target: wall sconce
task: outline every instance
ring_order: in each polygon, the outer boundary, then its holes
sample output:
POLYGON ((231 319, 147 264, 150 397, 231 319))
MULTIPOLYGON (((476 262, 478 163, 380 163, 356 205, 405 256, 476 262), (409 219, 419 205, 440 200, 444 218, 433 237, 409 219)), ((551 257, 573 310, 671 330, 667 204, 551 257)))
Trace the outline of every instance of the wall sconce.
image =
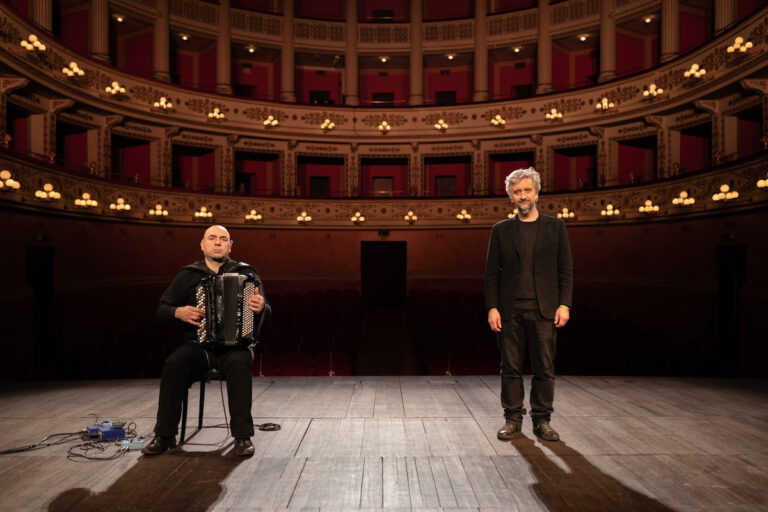
POLYGON ((74 200, 74 204, 79 207, 90 208, 95 207, 99 204, 96 200, 92 199, 90 193, 84 192, 81 197, 74 200))
POLYGON ((252 44, 248 44, 250 45, 246 46, 246 50, 250 53, 255 53, 255 52, 257 48, 252 44))
POLYGON ((649 24, 653 21, 653 16, 649 16, 651 15, 643 17, 643 19, 644 23, 649 24))
POLYGON ((264 127, 267 128, 273 128, 278 126, 279 124, 279 120, 274 116, 270 114, 263 122, 264 127))
POLYGON ((165 210, 159 202, 158 204, 156 204, 154 209, 150 209, 147 214, 152 217, 167 217, 168 215, 168 210, 165 210))
POLYGON ((448 124, 443 120, 445 119, 439 119, 434 125, 434 127, 437 131, 444 132, 448 129, 448 124))
POLYGON ((490 121, 490 124, 496 127, 503 129, 506 125, 506 121, 500 114, 496 114, 490 121))
POLYGON ((601 210, 601 216, 608 218, 620 215, 620 210, 618 209, 614 209, 613 205, 609 203, 610 204, 607 204, 605 209, 601 210))
POLYGON ((606 112, 610 110, 615 108, 615 104, 612 100, 611 102, 607 97, 603 97, 596 102, 595 107, 597 111, 606 112))
POLYGON ((188 41, 190 38, 189 34, 183 33, 179 33, 179 35, 180 39, 184 41, 188 41))
POLYGON ((153 102, 153 107, 162 111, 169 111, 173 109, 173 103, 171 99, 164 96, 157 101, 153 102))
POLYGON ((749 41, 745 43, 743 37, 740 36, 735 38, 734 43, 727 48, 727 53, 734 53, 738 54, 741 53, 745 53, 753 47, 753 42, 749 41))
POLYGON ((571 219, 575 217, 575 213, 573 211, 569 211, 568 207, 564 207, 561 212, 557 213, 557 218, 566 220, 571 219))
POLYGON ((221 111, 219 107, 215 107, 212 111, 207 114, 208 120, 213 121, 217 121, 224 120, 225 116, 224 112, 221 111))
POLYGON ((699 78, 703 77, 706 73, 706 69, 702 67, 695 63, 694 63, 689 70, 684 71, 684 78, 699 78))
POLYGON ((380 56, 379 59, 381 63, 387 63, 389 59, 388 56, 380 56))
POLYGON ((507 218, 510 219, 514 218, 518 213, 518 209, 516 207, 511 213, 510 211, 507 215, 507 218))
POLYGON ((735 199, 739 197, 739 193, 735 190, 731 191, 729 185, 725 184, 720 186, 720 192, 713 195, 712 197, 713 201, 719 201, 735 199))
POLYGON ((110 203, 109 207, 111 210, 122 211, 131 211, 131 205, 125 201, 122 197, 118 197, 115 203, 110 203))
POLYGON ((520 53, 520 52, 522 48, 520 47, 514 47, 513 50, 514 53, 520 53))
POLYGON ((262 221, 262 215, 259 213, 254 209, 252 209, 249 214, 246 214, 245 217, 246 222, 251 222, 255 223, 261 221, 262 221))
POLYGON ((678 197, 672 199, 673 205, 683 206, 687 206, 691 205, 695 203, 695 198, 689 196, 687 191, 681 191, 678 197))
POLYGON ((125 20, 126 19, 124 15, 122 14, 114 14, 113 17, 117 23, 123 23, 125 20))
POLYGON ((309 215, 308 215, 306 211, 302 211, 298 217, 297 215, 297 222, 301 225, 305 225, 311 222, 313 218, 309 215))
POLYGON ((645 214, 655 213, 659 211, 659 207, 658 205, 654 205, 651 200, 645 200, 644 205, 639 207, 639 209, 638 209, 640 213, 647 213, 645 214))
POLYGON ((467 223, 471 220, 471 214, 468 213, 466 209, 462 209, 456 216, 457 219, 462 222, 467 223))
POLYGON ((453 53, 450 53, 446 54, 447 59, 450 61, 454 60, 456 56, 457 55, 453 53))
POLYGON ((12 178, 10 171, 3 169, 0 173, 0 190, 6 191, 10 191, 19 190, 20 186, 20 183, 12 178))
POLYGON ((113 81, 110 86, 106 87, 105 90, 106 93, 111 95, 124 94, 126 93, 126 89, 120 85, 118 81, 113 81))
POLYGON ((582 34, 578 36, 579 41, 584 42, 588 39, 589 35, 590 34, 582 34))
POLYGON ((35 191, 35 197, 42 200, 56 200, 60 199, 61 195, 59 192, 55 191, 53 185, 50 183, 45 183, 42 190, 35 191))
POLYGON ((356 211, 352 217, 349 219, 355 224, 357 224, 365 222, 365 218, 361 213, 360 211, 356 211))
POLYGON ((660 95, 664 92, 663 88, 658 87, 653 83, 652 83, 644 87, 643 94, 644 98, 654 98, 660 95))
POLYGON ((20 44, 25 50, 30 51, 37 51, 42 52, 46 51, 46 46, 38 38, 35 34, 30 34, 27 40, 21 40, 20 44))
POLYGON ((556 108, 552 108, 549 112, 545 114, 545 118, 549 121, 554 122, 562 121, 563 116, 562 112, 559 112, 556 108))
POLYGON ((202 206, 199 211, 195 211, 194 214, 195 219, 202 220, 204 220, 211 219, 213 216, 212 212, 208 210, 206 206, 202 206))
POLYGON ((386 120, 382 120, 380 124, 378 126, 378 130, 384 135, 386 135, 391 129, 391 125, 388 124, 386 120))
MULTIPOLYGON (((768 176, 766 179, 762 179, 757 182, 757 187, 761 189, 764 188, 768 187, 768 176)), ((0 178, 2 178, 2 173, 0 173, 0 178)), ((2 172, 6 172, 8 171, 4 171, 2 172)))
POLYGON ((417 220, 418 218, 412 210, 409 210, 404 217, 404 220, 409 224, 414 224, 417 220))
POLYGON ((69 77, 80 76, 84 76, 84 70, 80 68, 76 62, 74 61, 69 63, 69 67, 62 68, 62 73, 69 77))
POLYGON ((321 125, 321 129, 325 132, 327 132, 334 129, 335 127, 335 123, 334 123, 328 118, 326 118, 321 125))

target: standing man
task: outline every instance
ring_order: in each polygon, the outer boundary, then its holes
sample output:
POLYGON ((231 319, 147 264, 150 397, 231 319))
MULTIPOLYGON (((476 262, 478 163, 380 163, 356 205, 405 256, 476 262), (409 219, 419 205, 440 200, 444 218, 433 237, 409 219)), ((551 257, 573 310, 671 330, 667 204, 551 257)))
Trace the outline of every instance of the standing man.
POLYGON ((539 213, 536 206, 541 185, 539 172, 532 168, 515 170, 505 180, 507 193, 518 212, 514 218, 497 223, 492 228, 488 250, 485 278, 485 298, 490 328, 497 333, 497 343, 501 359, 501 400, 506 422, 496 436, 502 440, 513 439, 521 430, 522 419, 526 412, 523 406, 524 388, 522 377, 523 362, 526 346, 530 352, 533 374, 530 401, 530 406, 535 435, 547 441, 559 441, 559 435, 550 425, 550 416, 553 411, 554 387, 554 362, 556 343, 556 329, 565 325, 569 319, 573 283, 571 253, 564 221, 539 213))
POLYGON ((233 242, 227 229, 222 226, 211 226, 205 232, 200 244, 205 259, 184 267, 161 297, 156 315, 161 319, 184 324, 184 344, 172 353, 165 361, 161 379, 155 436, 152 442, 141 450, 146 455, 158 455, 176 446, 177 427, 180 419, 183 399, 188 388, 195 380, 200 380, 208 369, 217 368, 226 379, 229 408, 231 415, 231 432, 235 440, 234 453, 239 456, 251 456, 255 452, 250 437, 254 435, 253 420, 251 414, 252 392, 251 366, 253 361, 252 347, 215 347, 209 350, 196 343, 198 326, 206 311, 196 307, 195 291, 197 283, 206 277, 228 273, 235 273, 254 276, 258 289, 248 301, 248 308, 255 314, 254 325, 258 325, 261 316, 269 313, 270 309, 264 298, 260 279, 255 269, 247 264, 229 259, 233 242))

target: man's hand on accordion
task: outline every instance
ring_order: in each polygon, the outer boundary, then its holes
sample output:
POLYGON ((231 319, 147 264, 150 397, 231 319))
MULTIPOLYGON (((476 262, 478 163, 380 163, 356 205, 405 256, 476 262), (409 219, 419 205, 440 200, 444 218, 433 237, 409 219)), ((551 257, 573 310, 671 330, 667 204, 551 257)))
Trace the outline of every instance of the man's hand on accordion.
POLYGON ((255 313, 261 313, 264 308, 265 301, 263 297, 256 291, 251 297, 248 303, 249 309, 255 313))
POLYGON ((200 325, 199 320, 205 317, 205 310, 192 306, 182 306, 176 308, 174 314, 176 318, 186 323, 199 327, 200 325))

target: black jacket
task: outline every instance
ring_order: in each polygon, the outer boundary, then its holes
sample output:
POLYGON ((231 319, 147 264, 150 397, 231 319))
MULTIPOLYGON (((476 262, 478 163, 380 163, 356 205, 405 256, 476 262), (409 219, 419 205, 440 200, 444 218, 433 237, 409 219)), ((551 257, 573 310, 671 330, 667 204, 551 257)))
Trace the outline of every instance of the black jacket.
MULTIPOLYGON (((540 214, 534 251, 534 282, 539 311, 544 318, 553 319, 556 309, 561 305, 571 307, 573 283, 572 257, 564 221, 552 217, 540 214)), ((518 223, 522 222, 515 217, 495 224, 492 229, 489 243, 485 275, 485 297, 487 309, 498 308, 504 320, 508 318, 516 297, 520 262, 516 243, 520 243, 518 223)))
POLYGON ((184 327, 184 342, 197 342, 197 327, 176 319, 174 314, 177 307, 196 305, 195 294, 195 288, 199 281, 206 277, 228 273, 235 273, 254 276, 260 294, 265 298, 265 307, 260 314, 255 314, 254 325, 258 325, 262 318, 267 319, 271 312, 271 308, 266 301, 263 285, 256 270, 248 264, 228 259, 219 269, 218 273, 213 272, 202 260, 183 267, 160 298, 160 303, 157 310, 157 317, 162 320, 178 323, 184 327))

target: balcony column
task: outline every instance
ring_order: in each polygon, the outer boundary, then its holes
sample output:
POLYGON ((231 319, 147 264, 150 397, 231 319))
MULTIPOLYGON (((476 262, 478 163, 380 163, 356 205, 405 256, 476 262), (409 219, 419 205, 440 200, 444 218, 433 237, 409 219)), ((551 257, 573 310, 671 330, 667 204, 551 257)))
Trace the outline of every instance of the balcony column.
POLYGON ((714 23, 715 35, 717 35, 724 31, 737 21, 738 17, 738 2, 735 0, 715 0, 714 11, 714 23))
POLYGON ((170 40, 169 17, 169 9, 168 0, 157 0, 155 7, 159 15, 155 20, 153 30, 153 77, 158 80, 169 82, 171 81, 170 68, 170 40))
POLYGON ((28 5, 28 10, 29 18, 35 23, 49 32, 52 31, 53 5, 52 0, 29 0, 28 5))
POLYGON ((344 104, 354 106, 359 105, 358 84, 358 57, 357 42, 358 38, 357 29, 358 25, 357 14, 357 0, 346 0, 346 41, 345 64, 345 91, 344 104))
POLYGON ((537 79, 536 94, 542 94, 547 93, 552 91, 552 44, 549 32, 549 0, 539 0, 538 5, 538 28, 537 51, 537 79))
POLYGON ((676 0, 662 0, 661 13, 661 53, 660 62, 663 63, 675 59, 679 53, 679 2, 676 0))
POLYGON ((230 0, 219 0, 219 29, 217 39, 217 60, 216 64, 217 72, 217 84, 216 89, 218 93, 227 94, 232 94, 231 77, 231 8, 230 0))
POLYGON ((89 36, 89 52, 91 57, 98 60, 106 62, 110 62, 109 47, 109 9, 108 0, 92 0, 89 12, 89 28, 90 32, 89 36))
POLYGON ((487 8, 487 0, 475 0, 475 27, 474 78, 474 85, 473 102, 487 101, 489 97, 488 88, 488 71, 487 22, 486 18, 487 8))
POLYGON ((424 101, 423 93, 424 87, 423 58, 423 50, 422 46, 423 36, 423 7, 422 0, 411 0, 410 47, 409 72, 409 105, 422 105, 424 101))
POLYGON ((599 83, 612 80, 616 77, 616 32, 615 9, 615 0, 602 0, 601 5, 600 42, 600 73, 598 79, 599 83))
POLYGON ((296 103, 295 87, 294 54, 294 28, 293 1, 288 1, 283 3, 283 46, 281 50, 281 82, 280 101, 296 103))

